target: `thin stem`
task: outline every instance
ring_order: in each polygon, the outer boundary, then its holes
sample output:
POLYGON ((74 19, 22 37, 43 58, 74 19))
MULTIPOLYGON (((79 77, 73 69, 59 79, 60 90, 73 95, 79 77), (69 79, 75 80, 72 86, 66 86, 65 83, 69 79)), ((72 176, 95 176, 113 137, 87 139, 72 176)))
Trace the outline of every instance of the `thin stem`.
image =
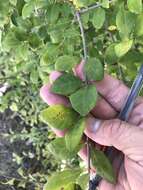
POLYGON ((87 144, 87 151, 88 159, 87 157, 88 161, 87 159, 88 168, 88 172, 90 175, 90 148, 89 139, 88 136, 86 140, 87 144))
MULTIPOLYGON (((82 14, 94 9, 101 7, 102 5, 102 4, 98 2, 95 4, 91 5, 86 8, 81 9, 81 10, 78 12, 82 14)), ((109 0, 109 3, 112 3, 113 1, 114 0, 109 0)))
POLYGON ((14 77, 6 77, 0 78, 0 81, 11 79, 15 79, 17 77, 12 76, 14 77))
POLYGON ((84 29, 82 23, 80 16, 79 10, 78 12, 77 10, 76 13, 77 21, 78 21, 81 33, 82 40, 83 46, 83 50, 85 63, 87 60, 87 49, 85 35, 84 29))
MULTIPOLYGON (((85 65, 87 62, 87 47, 85 34, 83 26, 80 15, 79 11, 75 11, 77 12, 75 13, 77 18, 77 20, 79 24, 81 35, 83 47, 84 62, 85 65)), ((85 83, 88 84, 88 81, 84 70, 83 70, 85 78, 85 83)))

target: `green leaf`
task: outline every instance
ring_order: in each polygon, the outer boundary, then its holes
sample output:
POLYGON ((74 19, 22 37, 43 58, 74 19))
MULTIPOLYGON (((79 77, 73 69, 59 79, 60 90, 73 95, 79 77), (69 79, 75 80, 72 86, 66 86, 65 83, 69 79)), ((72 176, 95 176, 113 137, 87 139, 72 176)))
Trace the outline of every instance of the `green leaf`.
POLYGON ((102 6, 105 8, 109 8, 109 0, 102 0, 102 6))
POLYGON ((22 11, 22 15, 23 19, 27 19, 25 18, 30 17, 35 8, 34 5, 33 1, 26 3, 23 8, 22 11))
POLYGON ((87 86, 86 86, 80 89, 74 93, 70 96, 70 101, 72 105, 73 109, 75 109, 81 116, 85 116, 95 107, 97 99, 97 93, 95 85, 89 85, 87 86))
POLYGON ((53 4, 50 10, 50 23, 54 24, 57 20, 59 16, 60 12, 60 8, 58 4, 54 4, 54 6, 53 4))
POLYGON ((2 44, 2 48, 6 51, 10 51, 12 49, 17 48, 17 47, 20 43, 18 39, 16 38, 14 33, 12 32, 11 32, 7 33, 7 34, 3 40, 2 44))
POLYGON ((104 76, 104 69, 102 64, 99 59, 93 58, 89 58, 87 64, 85 66, 85 72, 88 80, 95 81, 93 80, 97 81, 102 80, 104 76))
POLYGON ((37 48, 41 45, 41 41, 39 36, 37 35, 39 34, 37 34, 33 32, 34 33, 30 33, 28 40, 31 47, 33 48, 37 48))
POLYGON ((73 0, 73 4, 77 7, 75 8, 79 8, 78 9, 82 7, 86 7, 94 3, 96 1, 94 0, 73 0))
POLYGON ((54 128, 61 129, 72 128, 76 122, 78 118, 78 115, 72 108, 66 107, 62 105, 55 105, 51 106, 41 112, 40 116, 43 122, 47 123, 49 126, 54 128))
POLYGON ((78 78, 71 74, 66 74, 68 73, 64 74, 61 76, 55 81, 54 82, 51 89, 52 92, 58 94, 62 95, 66 95, 66 96, 71 94, 81 87, 82 87, 82 81, 78 78))
POLYGON ((82 146, 82 144, 81 144, 77 147, 76 148, 74 151, 69 151, 66 146, 65 138, 63 137, 61 138, 57 138, 51 142, 49 143, 47 147, 51 154, 53 154, 57 160, 64 160, 71 159, 76 156, 76 155, 81 148, 82 146))
POLYGON ((79 184, 82 189, 82 190, 86 190, 88 186, 89 176, 89 174, 85 173, 83 174, 81 174, 78 178, 76 182, 78 184, 79 184))
POLYGON ((96 169, 97 174, 98 174, 108 181, 112 183, 115 183, 116 181, 115 175, 113 169, 113 168, 109 160, 105 155, 104 152, 100 151, 101 150, 96 150, 94 147, 91 151, 91 158, 92 164, 96 169))
POLYGON ((59 172, 56 173, 49 178, 47 183, 44 187, 44 190, 56 190, 65 189, 69 184, 77 182, 76 181, 76 180, 80 174, 82 170, 80 169, 75 169, 71 168, 73 169, 69 169, 59 172))
POLYGON ((74 127, 67 132, 65 136, 66 146, 69 151, 73 152, 80 143, 81 139, 83 135, 84 130, 86 126, 85 123, 85 119, 80 119, 74 127))
POLYGON ((103 26, 105 19, 105 10, 102 8, 97 8, 99 9, 95 9, 94 12, 92 20, 93 26, 98 29, 99 29, 103 26))
POLYGON ((30 79, 32 83, 37 84, 38 83, 39 75, 37 70, 33 70, 30 75, 30 79))
POLYGON ((124 55, 131 49, 133 42, 133 40, 129 40, 121 42, 116 45, 115 46, 115 50, 116 54, 118 57, 122 57, 124 55))
POLYGON ((15 6, 16 6, 17 2, 17 0, 10 0, 10 3, 15 6))
POLYGON ((79 63, 79 59, 77 57, 69 55, 63 55, 65 56, 60 56, 57 60, 55 64, 55 69, 59 71, 68 71, 72 70, 73 67, 79 63))
POLYGON ((18 46, 17 47, 19 48, 15 49, 16 51, 15 55, 16 54, 15 56, 17 59, 20 58, 24 60, 27 60, 28 58, 29 53, 29 49, 28 44, 24 43, 22 43, 18 46))
POLYGON ((54 30, 49 33, 50 35, 51 40, 53 44, 57 44, 61 42, 61 38, 63 34, 62 33, 61 31, 54 30))
POLYGON ((120 62, 124 64, 127 64, 131 66, 135 65, 135 63, 142 63, 143 57, 143 53, 141 53, 136 50, 132 50, 130 51, 124 56, 120 59, 120 62))
POLYGON ((116 19, 116 24, 118 29, 120 33, 121 38, 126 39, 130 38, 130 37, 134 30, 135 24, 135 22, 136 16, 128 11, 125 10, 123 5, 122 7, 121 5, 121 7, 117 14, 116 19))
POLYGON ((89 12, 87 12, 81 15, 81 20, 85 29, 88 29, 89 15, 90 15, 89 12))
POLYGON ((139 36, 143 36, 143 13, 139 15, 138 15, 136 19, 136 21, 135 32, 136 36, 141 37, 139 36))
POLYGON ((142 0, 127 0, 128 9, 132 12, 138 14, 140 14, 142 11, 142 0))
POLYGON ((72 184, 74 183, 70 184, 67 186, 66 186, 64 190, 76 190, 76 184, 72 184))
POLYGON ((115 44, 116 46, 115 42, 114 44, 109 45, 106 50, 105 55, 105 61, 109 64, 113 64, 117 62, 118 60, 118 58, 115 51, 115 44))

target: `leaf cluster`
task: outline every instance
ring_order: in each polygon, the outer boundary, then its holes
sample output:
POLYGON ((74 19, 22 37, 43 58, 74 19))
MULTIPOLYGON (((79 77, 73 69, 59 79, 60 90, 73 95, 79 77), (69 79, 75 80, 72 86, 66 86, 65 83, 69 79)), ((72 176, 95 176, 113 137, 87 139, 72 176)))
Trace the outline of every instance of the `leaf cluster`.
POLYGON ((77 152, 82 145, 81 141, 85 123, 83 116, 86 116, 95 105, 97 100, 97 92, 93 85, 87 85, 76 77, 73 76, 72 68, 76 66, 83 57, 82 52, 82 44, 80 31, 74 14, 75 8, 78 10, 83 10, 95 3, 101 4, 101 7, 87 11, 80 16, 84 27, 87 44, 88 54, 88 63, 85 67, 86 76, 89 81, 98 81, 102 79, 104 75, 104 70, 116 76, 130 86, 138 68, 142 64, 143 54, 143 13, 141 0, 122 0, 109 2, 108 0, 69 0, 71 1, 53 0, 0 0, 0 84, 7 82, 10 87, 6 93, 0 98, 0 111, 10 108, 17 113, 30 125, 39 124, 40 120, 39 113, 45 106, 40 99, 39 94, 39 88, 48 82, 49 73, 55 69, 64 73, 53 85, 52 92, 68 97, 71 103, 73 109, 62 107, 63 106, 56 107, 57 117, 56 119, 53 110, 55 107, 45 109, 42 113, 48 118, 48 124, 53 127, 63 129, 68 128, 69 130, 65 138, 56 139, 49 146, 54 147, 58 140, 66 149, 68 154, 73 155, 77 152), (63 123, 63 118, 67 119, 63 123))

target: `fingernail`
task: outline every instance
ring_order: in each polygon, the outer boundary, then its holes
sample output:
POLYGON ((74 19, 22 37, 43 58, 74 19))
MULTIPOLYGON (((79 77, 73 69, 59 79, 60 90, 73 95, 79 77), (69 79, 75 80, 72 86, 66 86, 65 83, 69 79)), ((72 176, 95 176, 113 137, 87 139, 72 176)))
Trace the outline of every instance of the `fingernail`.
POLYGON ((96 133, 99 128, 101 125, 101 123, 102 121, 93 117, 91 117, 87 119, 87 123, 86 124, 87 126, 86 131, 92 133, 96 133))

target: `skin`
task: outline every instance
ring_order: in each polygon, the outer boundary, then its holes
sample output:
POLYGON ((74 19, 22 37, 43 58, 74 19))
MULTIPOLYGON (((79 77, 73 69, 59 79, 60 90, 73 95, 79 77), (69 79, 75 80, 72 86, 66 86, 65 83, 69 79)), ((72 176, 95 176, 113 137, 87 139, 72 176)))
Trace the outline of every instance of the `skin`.
MULTIPOLYGON (((97 143, 101 145, 108 146, 113 146, 117 149, 123 152, 124 156, 124 160, 119 168, 119 162, 118 157, 114 159, 113 164, 115 172, 117 176, 117 182, 115 185, 111 184, 104 180, 103 179, 99 186, 99 190, 141 190, 143 183, 143 98, 139 97, 130 116, 128 123, 118 120, 117 117, 123 105, 129 91, 129 89, 120 81, 106 74, 103 80, 99 82, 92 82, 95 84, 98 91, 103 97, 98 100, 96 107, 91 111, 92 115, 90 114, 87 116, 85 134, 90 138, 97 143)), ((61 104, 68 106, 70 106, 70 104, 66 98, 58 95, 52 94, 50 91, 51 83, 42 87, 40 91, 40 94, 42 98, 48 105, 61 104)), ((82 61, 74 70, 75 75, 82 79, 84 78, 82 70, 84 63, 82 61)), ((55 80, 62 74, 56 71, 55 70, 50 76, 50 82, 55 80)), ((79 152, 80 157, 86 162, 87 160, 86 147, 79 152)), ((66 132, 53 129, 57 136, 63 136, 66 132)))

